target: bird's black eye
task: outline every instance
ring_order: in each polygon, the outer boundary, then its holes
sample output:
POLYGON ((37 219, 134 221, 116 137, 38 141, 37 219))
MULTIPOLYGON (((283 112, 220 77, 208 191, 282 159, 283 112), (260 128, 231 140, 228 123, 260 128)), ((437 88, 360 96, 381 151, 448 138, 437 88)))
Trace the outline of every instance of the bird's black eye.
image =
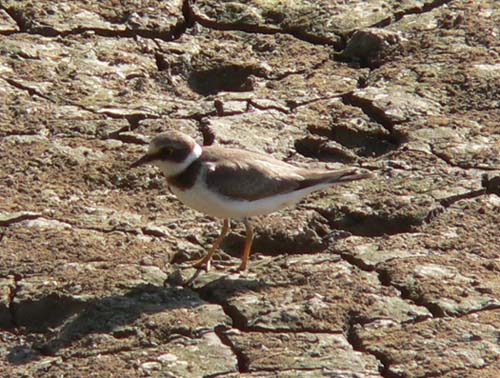
POLYGON ((168 159, 173 153, 173 148, 169 147, 164 147, 162 148, 161 149, 159 154, 160 158, 161 159, 168 159))

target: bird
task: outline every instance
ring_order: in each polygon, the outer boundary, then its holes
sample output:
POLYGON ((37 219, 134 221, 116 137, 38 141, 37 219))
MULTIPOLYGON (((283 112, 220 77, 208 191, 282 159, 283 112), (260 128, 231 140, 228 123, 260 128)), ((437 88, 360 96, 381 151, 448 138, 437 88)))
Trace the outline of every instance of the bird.
POLYGON ((310 193, 327 188, 333 185, 372 177, 371 172, 358 168, 347 168, 337 170, 301 167, 277 159, 267 154, 242 149, 211 145, 202 147, 191 136, 175 130, 169 130, 155 136, 150 142, 146 153, 129 167, 135 168, 145 164, 152 164, 158 167, 163 174, 172 193, 185 205, 207 215, 223 219, 222 230, 203 258, 192 265, 199 269, 209 270, 212 257, 230 230, 230 219, 243 220, 246 230, 246 234, 239 271, 246 271, 254 236, 253 228, 249 219, 253 217, 268 214, 296 204, 310 193))

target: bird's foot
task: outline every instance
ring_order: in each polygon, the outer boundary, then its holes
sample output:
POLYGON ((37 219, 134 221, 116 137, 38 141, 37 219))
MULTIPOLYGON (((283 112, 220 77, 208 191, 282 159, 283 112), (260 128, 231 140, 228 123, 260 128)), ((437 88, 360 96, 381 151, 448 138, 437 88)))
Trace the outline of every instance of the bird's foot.
POLYGON ((242 272, 246 271, 247 268, 247 264, 245 260, 244 263, 243 261, 237 269, 237 271, 242 272))
POLYGON ((241 263, 238 267, 234 267, 234 266, 228 269, 229 272, 232 273, 243 273, 247 272, 246 267, 247 269, 247 264, 245 264, 241 263))
POLYGON ((205 257, 197 261, 191 265, 192 267, 197 269, 198 270, 204 270, 207 272, 210 270, 211 266, 211 259, 206 256, 205 257))

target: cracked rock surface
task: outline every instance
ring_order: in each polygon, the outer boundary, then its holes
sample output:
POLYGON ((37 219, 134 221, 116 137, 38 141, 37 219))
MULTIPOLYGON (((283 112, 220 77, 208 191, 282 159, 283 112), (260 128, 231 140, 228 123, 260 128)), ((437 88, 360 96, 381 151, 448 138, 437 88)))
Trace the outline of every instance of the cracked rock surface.
POLYGON ((185 377, 488 378, 500 376, 500 132, 500 6, 496 0, 245 1, 191 0, 159 1, 4 1, 0 4, 0 377, 185 377), (235 273, 245 233, 243 225, 235 220, 210 272, 197 274, 186 263, 202 256, 221 229, 221 222, 180 205, 155 167, 128 170, 153 135, 171 128, 190 134, 201 144, 219 144, 263 152, 298 165, 336 168, 347 164, 372 170, 376 177, 314 193, 294 208, 252 220, 257 235, 248 273, 235 273))

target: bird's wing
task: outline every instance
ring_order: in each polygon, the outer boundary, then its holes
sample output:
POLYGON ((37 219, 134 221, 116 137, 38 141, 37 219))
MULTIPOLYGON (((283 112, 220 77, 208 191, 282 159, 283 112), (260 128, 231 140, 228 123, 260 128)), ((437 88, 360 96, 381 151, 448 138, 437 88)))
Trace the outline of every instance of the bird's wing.
POLYGON ((249 201, 253 201, 274 195, 287 193, 306 188, 320 187, 372 177, 370 173, 356 168, 349 168, 337 170, 313 169, 300 168, 266 155, 247 151, 216 147, 205 147, 201 159, 202 168, 209 188, 227 197, 239 197, 249 201))
POLYGON ((215 147, 205 147, 201 158, 206 182, 209 188, 227 197, 239 197, 249 201, 253 201, 274 195, 287 193, 301 188, 305 178, 302 173, 302 169, 265 155, 246 151, 215 147))

